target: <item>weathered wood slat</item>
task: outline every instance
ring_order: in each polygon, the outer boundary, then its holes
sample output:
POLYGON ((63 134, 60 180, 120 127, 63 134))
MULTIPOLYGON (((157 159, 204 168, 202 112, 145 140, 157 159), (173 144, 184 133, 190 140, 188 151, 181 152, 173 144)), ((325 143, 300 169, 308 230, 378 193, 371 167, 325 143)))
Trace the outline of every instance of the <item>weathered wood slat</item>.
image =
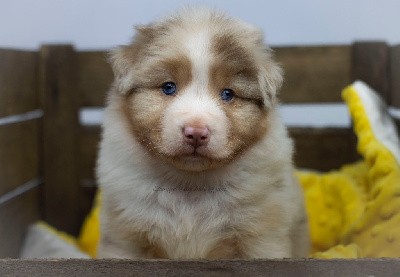
POLYGON ((81 126, 80 131, 80 150, 79 154, 81 158, 79 161, 79 170, 80 168, 79 175, 80 179, 93 179, 95 175, 94 172, 100 139, 101 130, 100 126, 81 126))
POLYGON ((39 119, 13 124, 1 126, 0 127, 0 196, 39 175, 39 138, 39 119))
POLYGON ((83 217, 80 213, 79 202, 80 189, 77 171, 78 159, 78 141, 79 123, 78 118, 79 96, 77 85, 77 72, 75 52, 71 46, 43 46, 40 53, 40 82, 41 104, 44 111, 43 126, 43 153, 44 187, 43 191, 44 203, 44 219, 58 229, 77 235, 83 217))
POLYGON ((184 261, 152 260, 62 260, 0 260, 0 276, 18 276, 79 276, 161 276, 305 276, 309 277, 314 276, 383 276, 388 277, 397 276, 400 271, 400 259, 364 259, 330 260, 296 259, 298 260, 283 259, 285 260, 226 260, 208 261, 204 260, 184 261))
POLYGON ((0 49, 0 117, 27 112, 37 108, 38 104, 36 90, 37 92, 37 52, 22 51, 7 49, 0 49))
POLYGON ((389 73, 389 48, 387 44, 383 42, 357 42, 353 44, 352 51, 352 80, 361 80, 365 82, 374 89, 379 92, 388 104, 390 104, 388 73, 389 73))
MULTIPOLYGON (((15 258, 19 256, 19 252, 23 242, 26 229, 28 225, 38 220, 40 216, 39 190, 37 187, 11 200, 0 206, 0 258, 6 258, 4 257, 15 258)), ((0 276, 7 276, 1 273, 2 269, 0 264, 0 276)))
POLYGON ((287 103, 293 103, 297 102, 301 103, 314 102, 341 102, 341 92, 344 87, 350 83, 351 57, 351 48, 348 46, 321 46, 319 47, 280 47, 274 48, 276 56, 276 60, 280 62, 285 71, 284 82, 280 95, 282 102, 287 103))
POLYGON ((92 202, 96 191, 95 170, 98 149, 98 145, 100 141, 100 136, 101 128, 98 126, 81 126, 80 132, 79 173, 80 184, 82 189, 81 194, 80 201, 81 213, 84 215, 90 211, 92 207, 92 202))
POLYGON ((81 52, 77 53, 78 77, 79 89, 82 95, 80 105, 83 106, 104 106, 106 93, 108 90, 113 80, 113 73, 110 66, 107 62, 106 57, 106 52, 94 51, 92 52, 81 52))
POLYGON ((329 128, 323 129, 301 128, 293 128, 288 130, 295 141, 295 165, 299 168, 305 168, 326 171, 337 169, 343 165, 351 163, 360 159, 356 151, 356 139, 352 129, 329 128))
POLYGON ((400 108, 400 45, 396 45, 391 48, 390 55, 390 88, 391 104, 396 107, 400 108))

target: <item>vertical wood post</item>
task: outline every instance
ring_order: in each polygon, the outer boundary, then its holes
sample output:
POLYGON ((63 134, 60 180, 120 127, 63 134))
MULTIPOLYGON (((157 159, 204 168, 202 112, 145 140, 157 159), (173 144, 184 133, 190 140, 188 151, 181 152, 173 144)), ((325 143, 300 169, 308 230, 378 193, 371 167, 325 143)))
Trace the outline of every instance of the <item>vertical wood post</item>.
POLYGON ((381 96, 385 99, 386 103, 390 104, 389 85, 389 46, 384 42, 355 42, 352 47, 352 81, 359 79, 365 82, 374 89, 381 94, 381 96))
POLYGON ((391 47, 390 56, 390 84, 391 100, 391 104, 396 107, 400 109, 400 45, 396 45, 396 46, 391 47))
POLYGON ((44 112, 43 125, 43 160, 44 182, 43 193, 44 219, 53 226, 74 235, 78 233, 81 222, 79 203, 79 186, 77 170, 78 136, 78 126, 79 94, 77 90, 77 75, 75 51, 71 45, 46 45, 41 48, 40 55, 40 71, 39 80, 41 106, 44 112))

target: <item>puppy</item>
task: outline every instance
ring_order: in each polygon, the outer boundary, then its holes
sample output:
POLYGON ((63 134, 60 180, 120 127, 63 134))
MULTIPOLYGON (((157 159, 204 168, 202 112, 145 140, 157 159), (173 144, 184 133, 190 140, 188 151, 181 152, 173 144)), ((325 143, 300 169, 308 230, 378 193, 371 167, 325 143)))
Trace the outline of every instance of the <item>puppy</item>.
POLYGON ((264 45, 261 31, 248 24, 207 9, 188 9, 162 21, 139 27, 131 45, 116 48, 109 57, 116 78, 109 93, 97 169, 97 174, 102 193, 101 234, 98 257, 119 258, 204 258, 208 259, 231 258, 277 258, 306 256, 309 248, 309 237, 302 192, 293 176, 292 157, 292 143, 277 113, 276 93, 282 82, 281 70, 272 59, 270 50, 264 45))

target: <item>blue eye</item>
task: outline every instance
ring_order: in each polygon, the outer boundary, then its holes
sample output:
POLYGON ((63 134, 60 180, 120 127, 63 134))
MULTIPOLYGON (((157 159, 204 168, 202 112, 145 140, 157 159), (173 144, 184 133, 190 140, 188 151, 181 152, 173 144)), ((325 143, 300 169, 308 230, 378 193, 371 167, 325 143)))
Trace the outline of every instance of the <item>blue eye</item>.
POLYGON ((176 84, 173 82, 166 82, 162 84, 161 88, 164 94, 168 95, 172 95, 176 93, 176 84))
POLYGON ((234 94, 233 90, 226 88, 222 90, 220 94, 222 100, 228 102, 232 100, 234 96, 234 94))

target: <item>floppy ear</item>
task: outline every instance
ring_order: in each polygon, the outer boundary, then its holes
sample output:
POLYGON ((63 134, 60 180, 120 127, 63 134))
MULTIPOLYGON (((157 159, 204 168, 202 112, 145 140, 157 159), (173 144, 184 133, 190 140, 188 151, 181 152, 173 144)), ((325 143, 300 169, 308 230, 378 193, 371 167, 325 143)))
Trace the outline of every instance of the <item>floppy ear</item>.
POLYGON ((111 50, 108 55, 108 60, 112 67, 114 74, 114 85, 117 89, 119 93, 125 94, 132 89, 135 83, 135 66, 139 60, 139 56, 145 47, 153 37, 154 35, 153 29, 151 25, 145 25, 141 26, 135 26, 136 34, 133 40, 132 44, 125 46, 120 46, 111 50))
POLYGON ((283 71, 279 64, 274 61, 273 54, 273 50, 268 47, 264 42, 264 36, 262 30, 258 28, 250 26, 247 33, 251 36, 252 43, 255 48, 255 57, 258 69, 258 78, 260 90, 262 94, 264 101, 264 105, 269 109, 275 101, 276 103, 276 96, 283 82, 283 71))
POLYGON ((128 92, 131 89, 134 82, 133 70, 134 62, 132 58, 129 54, 129 46, 121 46, 111 50, 108 55, 108 60, 112 67, 114 74, 114 85, 118 92, 124 94, 128 92))
POLYGON ((262 63, 258 78, 262 94, 264 98, 264 102, 267 107, 270 107, 272 103, 276 102, 276 97, 277 93, 281 87, 283 82, 283 69, 272 59, 271 50, 267 48, 262 63))

